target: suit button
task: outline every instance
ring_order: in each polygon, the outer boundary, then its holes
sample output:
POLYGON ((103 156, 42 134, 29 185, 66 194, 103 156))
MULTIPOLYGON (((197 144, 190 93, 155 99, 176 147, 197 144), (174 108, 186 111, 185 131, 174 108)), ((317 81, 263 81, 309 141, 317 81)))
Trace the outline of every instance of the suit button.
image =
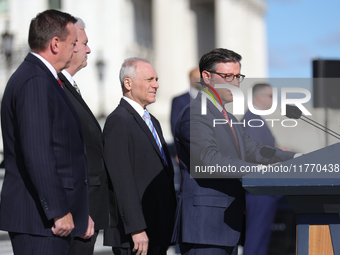
POLYGON ((87 179, 86 181, 85 179, 85 185, 89 184, 88 183, 87 179))

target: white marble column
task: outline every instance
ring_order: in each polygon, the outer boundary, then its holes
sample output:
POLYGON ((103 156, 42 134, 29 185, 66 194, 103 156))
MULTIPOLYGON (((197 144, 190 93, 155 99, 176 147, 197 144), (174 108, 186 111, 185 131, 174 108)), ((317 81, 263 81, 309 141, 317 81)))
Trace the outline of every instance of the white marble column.
POLYGON ((173 0, 169 1, 159 0, 152 0, 153 17, 154 53, 155 60, 154 65, 159 77, 159 88, 157 94, 157 101, 149 107, 152 113, 158 118, 161 123, 166 140, 171 141, 172 137, 170 127, 170 114, 172 98, 188 91, 189 89, 189 70, 198 64, 198 60, 196 54, 197 50, 196 35, 195 15, 190 9, 189 0, 173 0))
POLYGON ((229 49, 238 53, 243 56, 242 65, 242 71, 249 77, 255 78, 256 77, 262 78, 267 76, 267 64, 268 60, 266 31, 265 18, 265 4, 263 0, 215 0, 215 12, 216 42, 216 47, 220 47, 229 49))

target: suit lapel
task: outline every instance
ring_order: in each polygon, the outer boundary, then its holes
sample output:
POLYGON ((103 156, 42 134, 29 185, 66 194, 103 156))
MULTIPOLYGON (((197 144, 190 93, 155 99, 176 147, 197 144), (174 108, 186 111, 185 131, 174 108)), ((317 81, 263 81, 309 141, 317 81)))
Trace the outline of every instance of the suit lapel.
MULTIPOLYGON (((162 160, 163 164, 165 164, 163 157, 155 140, 149 128, 141 117, 127 101, 123 99, 121 99, 120 104, 128 110, 133 116, 135 120, 141 128, 150 141, 155 150, 159 156, 162 160)), ((157 132, 160 137, 160 135, 157 129, 156 130, 157 132)))
MULTIPOLYGON (((213 116, 217 119, 225 119, 224 115, 219 111, 215 105, 209 100, 207 100, 207 106, 210 110, 211 111, 213 116)), ((223 125, 230 138, 235 149, 240 157, 241 159, 241 153, 240 155, 241 146, 239 150, 234 137, 233 133, 229 124, 224 124, 226 125, 223 125)), ((239 144, 241 144, 240 135, 237 131, 236 133, 236 129, 233 127, 235 134, 239 142, 239 144)), ((229 119, 231 120, 232 118, 233 122, 237 122, 237 120, 232 116, 228 113, 229 119)))
POLYGON ((57 74, 65 86, 65 89, 67 89, 71 92, 75 99, 79 101, 79 102, 84 108, 92 118, 96 124, 99 129, 101 130, 101 128, 97 120, 90 109, 89 108, 86 103, 74 88, 70 83, 66 77, 61 73, 57 74))
POLYGON ((77 123, 81 134, 81 139, 83 139, 82 128, 82 126, 79 118, 72 104, 68 98, 64 90, 60 85, 51 72, 42 61, 33 55, 29 53, 25 59, 26 60, 34 63, 40 67, 47 75, 50 79, 52 83, 55 87, 58 92, 66 104, 69 108, 77 123))

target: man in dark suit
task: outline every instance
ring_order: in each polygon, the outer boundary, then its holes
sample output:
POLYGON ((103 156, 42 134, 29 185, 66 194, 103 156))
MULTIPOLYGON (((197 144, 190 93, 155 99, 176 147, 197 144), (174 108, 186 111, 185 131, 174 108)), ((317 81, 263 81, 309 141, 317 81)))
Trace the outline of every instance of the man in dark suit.
POLYGON ((88 38, 85 31, 85 23, 79 17, 75 25, 77 29, 78 39, 77 44, 78 52, 74 54, 69 67, 63 70, 59 75, 65 89, 66 94, 72 103, 80 119, 82 126, 88 166, 89 180, 89 194, 90 224, 94 226, 94 235, 90 239, 85 239, 78 237, 72 238, 68 255, 75 254, 89 255, 93 254, 95 243, 100 229, 109 228, 109 215, 111 216, 110 223, 114 224, 116 215, 115 210, 109 214, 108 179, 107 173, 104 165, 103 156, 102 133, 100 125, 82 97, 78 86, 73 79, 73 76, 80 70, 87 65, 87 56, 91 51, 88 45, 88 38))
POLYGON ((199 66, 205 92, 200 92, 196 98, 179 115, 175 131, 175 140, 182 176, 182 182, 179 197, 173 241, 179 241, 182 254, 222 255, 237 254, 237 245, 240 240, 244 215, 244 190, 239 178, 244 175, 243 168, 248 167, 258 168, 258 163, 269 164, 290 159, 295 155, 291 152, 285 152, 278 149, 262 145, 254 140, 241 129, 240 125, 231 125, 232 122, 237 122, 236 118, 224 109, 225 104, 233 101, 233 94, 226 88, 217 88, 216 84, 225 84, 239 86, 244 77, 240 72, 241 55, 226 49, 216 49, 202 56, 199 66), (217 125, 213 124, 215 119, 229 121, 217 125), (206 115, 202 114, 202 108, 205 104, 206 99, 206 115))
POLYGON ((156 101, 156 93, 159 86, 157 82, 158 78, 156 72, 150 63, 146 60, 138 58, 129 58, 123 64, 120 71, 120 79, 123 92, 123 97, 118 106, 109 116, 106 121, 103 133, 104 145, 104 159, 115 191, 120 218, 116 228, 105 230, 105 237, 104 244, 112 246, 114 254, 139 254, 160 255, 165 254, 171 240, 176 202, 174 187, 174 173, 166 143, 165 143, 160 125, 156 118, 149 114, 146 106, 156 101))
POLYGON ((196 82, 199 82, 200 76, 199 69, 198 67, 193 69, 189 72, 190 86, 189 92, 183 94, 174 98, 173 97, 171 108, 171 129, 173 136, 174 134, 176 121, 179 114, 186 105, 190 103, 190 100, 196 98, 198 92, 197 87, 200 85, 196 82))
MULTIPOLYGON (((244 255, 267 255, 268 247, 271 235, 271 227, 274 222, 278 201, 281 196, 266 196, 252 195, 246 191, 246 231, 245 242, 243 252, 244 255)), ((275 147, 275 140, 264 118, 264 117, 255 114, 248 110, 245 114, 243 118, 245 122, 244 130, 248 134, 255 140, 265 145, 275 147), (262 121, 263 125, 260 128, 260 123, 257 122, 257 127, 252 127, 246 123, 250 120, 257 120, 262 121)), ((255 85, 252 90, 252 99, 254 107, 258 110, 269 110, 272 106, 272 90, 269 84, 260 83, 255 85)))
POLYGON ((88 204, 87 167, 80 120, 72 105, 58 80, 57 74, 70 63, 73 53, 77 51, 76 43, 77 39, 77 33, 74 24, 77 20, 70 15, 56 10, 49 10, 39 14, 31 21, 29 33, 29 44, 32 51, 12 76, 7 84, 2 101, 1 116, 2 131, 4 144, 5 175, 1 197, 0 220, 0 229, 8 231, 11 239, 14 254, 67 254, 70 238, 76 236, 90 237, 92 228, 88 224, 89 217, 88 204))

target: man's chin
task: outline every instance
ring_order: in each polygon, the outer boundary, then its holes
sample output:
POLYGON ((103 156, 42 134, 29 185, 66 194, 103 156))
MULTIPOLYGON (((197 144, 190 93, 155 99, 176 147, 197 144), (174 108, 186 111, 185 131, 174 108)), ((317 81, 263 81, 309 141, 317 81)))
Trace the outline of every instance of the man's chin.
POLYGON ((233 102, 234 101, 227 100, 229 101, 225 101, 223 102, 222 100, 222 107, 223 107, 233 102))
POLYGON ((150 99, 148 103, 151 104, 156 102, 156 97, 155 97, 151 99, 150 99))
POLYGON ((70 67, 70 62, 67 62, 64 67, 63 69, 68 69, 66 68, 70 67))

